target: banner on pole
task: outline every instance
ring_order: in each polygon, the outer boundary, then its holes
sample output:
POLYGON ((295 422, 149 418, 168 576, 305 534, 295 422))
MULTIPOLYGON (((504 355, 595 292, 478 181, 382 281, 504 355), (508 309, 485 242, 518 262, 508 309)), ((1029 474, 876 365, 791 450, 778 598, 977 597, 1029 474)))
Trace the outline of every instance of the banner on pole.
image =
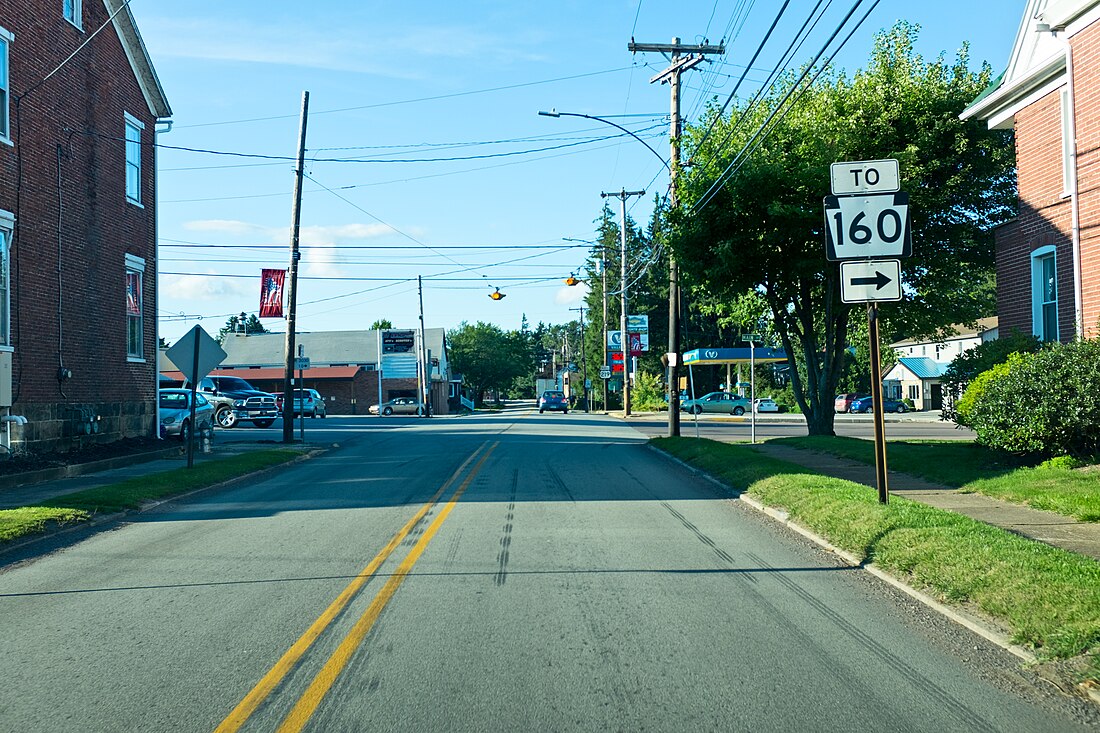
POLYGON ((281 269, 262 269, 261 292, 259 314, 259 318, 283 318, 283 290, 286 271, 281 269))

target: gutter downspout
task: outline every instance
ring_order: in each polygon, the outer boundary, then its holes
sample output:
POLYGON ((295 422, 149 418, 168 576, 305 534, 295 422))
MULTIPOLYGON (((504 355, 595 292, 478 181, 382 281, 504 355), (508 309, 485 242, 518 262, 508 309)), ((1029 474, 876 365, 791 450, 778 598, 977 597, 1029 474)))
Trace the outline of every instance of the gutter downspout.
POLYGON ((1078 150, 1076 128, 1076 114, 1073 54, 1070 39, 1066 37, 1064 41, 1066 51, 1067 103, 1069 107, 1068 119, 1070 150, 1071 222, 1072 263, 1073 275, 1075 340, 1084 337, 1084 327, 1082 293, 1080 212, 1078 176, 1078 150))
POLYGON ((156 144, 159 140, 159 135, 171 132, 173 119, 155 119, 153 129, 153 137, 154 141, 153 152, 154 200, 153 222, 154 244, 153 271, 154 291, 154 367, 153 371, 154 417, 152 429, 153 438, 160 439, 159 394, 160 384, 159 380, 160 350, 159 317, 158 312, 160 290, 159 275, 159 182, 158 157, 156 144), (158 124, 168 125, 163 129, 157 129, 158 124))

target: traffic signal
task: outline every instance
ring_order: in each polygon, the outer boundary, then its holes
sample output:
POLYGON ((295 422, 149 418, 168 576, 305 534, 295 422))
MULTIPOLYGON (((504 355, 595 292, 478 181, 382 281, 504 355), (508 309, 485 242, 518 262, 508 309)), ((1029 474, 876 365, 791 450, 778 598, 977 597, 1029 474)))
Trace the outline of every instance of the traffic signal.
POLYGON ((496 301, 498 301, 506 297, 506 294, 500 292, 498 287, 494 291, 487 296, 496 301))
POLYGON ((568 286, 573 286, 577 285, 580 281, 575 277, 572 272, 569 277, 564 280, 565 284, 568 286))

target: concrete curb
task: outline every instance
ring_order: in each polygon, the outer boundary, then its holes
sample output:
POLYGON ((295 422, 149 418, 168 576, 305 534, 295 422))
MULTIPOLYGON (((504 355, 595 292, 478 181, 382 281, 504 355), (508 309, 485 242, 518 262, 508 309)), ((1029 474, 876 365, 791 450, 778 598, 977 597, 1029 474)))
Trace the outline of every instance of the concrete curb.
POLYGON ((279 469, 300 463, 327 452, 328 448, 315 448, 289 461, 262 469, 214 484, 160 499, 152 500, 136 508, 110 514, 91 516, 87 521, 49 528, 40 533, 0 546, 0 558, 43 541, 60 537, 79 531, 93 529, 103 525, 121 521, 127 516, 151 511, 165 504, 205 492, 228 488, 247 479, 260 477, 279 469))
MULTIPOLYGON (((1023 647, 1012 643, 1008 637, 976 617, 945 605, 927 594, 908 585, 900 579, 871 563, 866 563, 850 553, 834 545, 823 537, 791 520, 788 513, 781 509, 768 506, 743 493, 734 498, 792 530, 842 559, 850 566, 863 569, 901 591, 952 621, 957 623, 1030 664, 1036 664, 1039 660, 1033 653, 1023 647)), ((730 486, 720 481, 706 472, 654 447, 649 447, 666 458, 727 491, 731 490, 730 486)), ((1095 703, 1100 704, 1100 693, 1083 687, 1081 688, 1095 703)))

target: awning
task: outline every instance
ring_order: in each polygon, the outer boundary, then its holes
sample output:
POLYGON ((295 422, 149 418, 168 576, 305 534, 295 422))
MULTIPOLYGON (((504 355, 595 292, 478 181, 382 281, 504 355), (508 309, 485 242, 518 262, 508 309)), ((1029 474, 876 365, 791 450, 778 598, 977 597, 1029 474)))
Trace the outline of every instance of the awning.
MULTIPOLYGON (((683 364, 691 366, 749 363, 753 356, 749 347, 739 348, 715 348, 697 349, 683 353, 683 364)), ((755 349, 754 361, 758 363, 787 361, 787 356, 785 352, 780 350, 762 347, 755 349)))

